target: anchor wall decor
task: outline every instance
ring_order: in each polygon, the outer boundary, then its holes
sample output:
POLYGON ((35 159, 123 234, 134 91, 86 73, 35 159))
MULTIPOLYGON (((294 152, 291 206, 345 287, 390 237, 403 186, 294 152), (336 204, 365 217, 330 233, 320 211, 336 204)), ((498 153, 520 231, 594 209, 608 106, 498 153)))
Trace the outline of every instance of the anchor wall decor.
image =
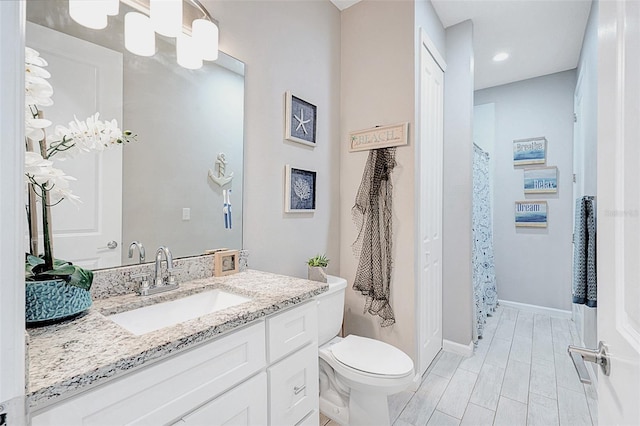
POLYGON ((226 164, 227 162, 224 153, 219 153, 215 162, 214 168, 217 164, 217 173, 213 170, 209 168, 208 175, 210 179, 221 187, 225 186, 231 182, 233 178, 233 171, 229 175, 225 175, 226 164))

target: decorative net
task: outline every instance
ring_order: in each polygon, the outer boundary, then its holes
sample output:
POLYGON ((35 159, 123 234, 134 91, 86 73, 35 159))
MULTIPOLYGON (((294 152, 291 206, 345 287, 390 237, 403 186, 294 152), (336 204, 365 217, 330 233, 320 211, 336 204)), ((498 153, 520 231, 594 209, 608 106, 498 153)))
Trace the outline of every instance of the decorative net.
POLYGON ((352 211, 352 217, 358 229, 358 237, 352 246, 354 253, 359 260, 353 289, 359 292, 366 297, 364 311, 382 318, 381 326, 386 327, 395 323, 395 317, 389 301, 392 267, 392 189, 391 174, 396 164, 395 157, 395 148, 383 148, 370 151, 361 182, 352 211))

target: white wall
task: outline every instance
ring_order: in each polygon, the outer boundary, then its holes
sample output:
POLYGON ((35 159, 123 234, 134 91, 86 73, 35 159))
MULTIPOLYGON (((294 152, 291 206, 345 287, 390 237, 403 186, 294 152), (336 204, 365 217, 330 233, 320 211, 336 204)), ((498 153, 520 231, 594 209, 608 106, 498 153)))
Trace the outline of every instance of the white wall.
POLYGON ((340 11, 327 0, 297 2, 279 1, 204 0, 203 4, 219 22, 221 50, 245 62, 245 84, 244 247, 250 251, 249 264, 251 268, 306 278, 306 260, 317 253, 326 253, 331 260, 328 271, 337 275, 340 256, 339 233, 339 189, 340 51, 340 11), (317 147, 313 148, 284 140, 284 93, 287 89, 318 107, 317 147), (317 208, 314 214, 283 214, 284 164, 317 171, 317 208))
POLYGON ((474 74, 473 69, 473 25, 471 21, 466 21, 446 29, 447 70, 445 75, 444 96, 444 178, 443 182, 444 202, 443 229, 443 338, 463 345, 471 344, 473 315, 472 306, 471 232, 472 210, 473 109, 474 74))
POLYGON ((24 2, 0 2, 0 74, 0 128, 2 132, 0 163, 0 242, 0 302, 0 403, 7 403, 0 413, 9 413, 6 420, 8 424, 24 424, 25 353, 24 336, 24 257, 23 253, 24 217, 24 192, 23 177, 24 151, 23 147, 24 133, 24 72, 16 75, 15 69, 24 69, 24 2))
POLYGON ((575 70, 563 72, 475 92, 475 105, 495 103, 495 160, 494 241, 498 298, 505 300, 565 310, 571 310, 572 248, 572 205, 573 92, 576 80, 575 70), (547 166, 558 166, 559 189, 557 194, 542 194, 524 197, 522 167, 513 167, 512 140, 544 136, 547 140, 547 166), (514 227, 514 202, 528 199, 548 201, 548 227, 543 229, 519 228, 514 227))
MULTIPOLYGON (((419 29, 422 28, 426 33, 442 57, 446 60, 446 32, 430 0, 415 0, 415 21, 416 39, 418 46, 416 50, 416 67, 419 67, 420 61, 418 60, 420 53, 420 38, 419 29)), ((416 75, 416 79, 420 74, 417 68, 416 75)))

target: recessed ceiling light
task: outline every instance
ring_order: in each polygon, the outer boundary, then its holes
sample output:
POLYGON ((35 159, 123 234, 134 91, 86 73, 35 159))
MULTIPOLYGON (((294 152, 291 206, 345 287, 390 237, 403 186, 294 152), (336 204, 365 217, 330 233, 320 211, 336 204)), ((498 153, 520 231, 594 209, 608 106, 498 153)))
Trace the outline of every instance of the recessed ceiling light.
POLYGON ((493 58, 493 62, 494 61, 498 62, 503 61, 509 58, 509 54, 505 52, 499 52, 501 53, 497 53, 493 58))

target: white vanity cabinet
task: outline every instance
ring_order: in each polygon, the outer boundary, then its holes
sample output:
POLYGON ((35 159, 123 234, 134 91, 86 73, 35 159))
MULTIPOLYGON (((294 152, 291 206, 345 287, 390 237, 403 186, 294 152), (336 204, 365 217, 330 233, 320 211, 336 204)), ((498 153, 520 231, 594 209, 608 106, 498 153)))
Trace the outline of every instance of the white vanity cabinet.
POLYGON ((32 420, 32 426, 85 425, 160 425, 175 422, 187 413, 216 397, 265 367, 265 324, 261 321, 235 332, 130 373, 96 388, 81 393, 77 396, 63 401, 40 413, 36 413, 32 420))
POLYGON ((269 424, 273 426, 301 424, 305 421, 317 425, 319 421, 319 399, 317 307, 317 301, 313 300, 291 310, 267 318, 267 350, 269 366, 267 370, 269 386, 269 424))
POLYGON ((85 425, 227 425, 318 425, 317 301, 312 300, 244 327, 175 355, 139 368, 121 377, 35 412, 32 418, 32 426, 85 425))

